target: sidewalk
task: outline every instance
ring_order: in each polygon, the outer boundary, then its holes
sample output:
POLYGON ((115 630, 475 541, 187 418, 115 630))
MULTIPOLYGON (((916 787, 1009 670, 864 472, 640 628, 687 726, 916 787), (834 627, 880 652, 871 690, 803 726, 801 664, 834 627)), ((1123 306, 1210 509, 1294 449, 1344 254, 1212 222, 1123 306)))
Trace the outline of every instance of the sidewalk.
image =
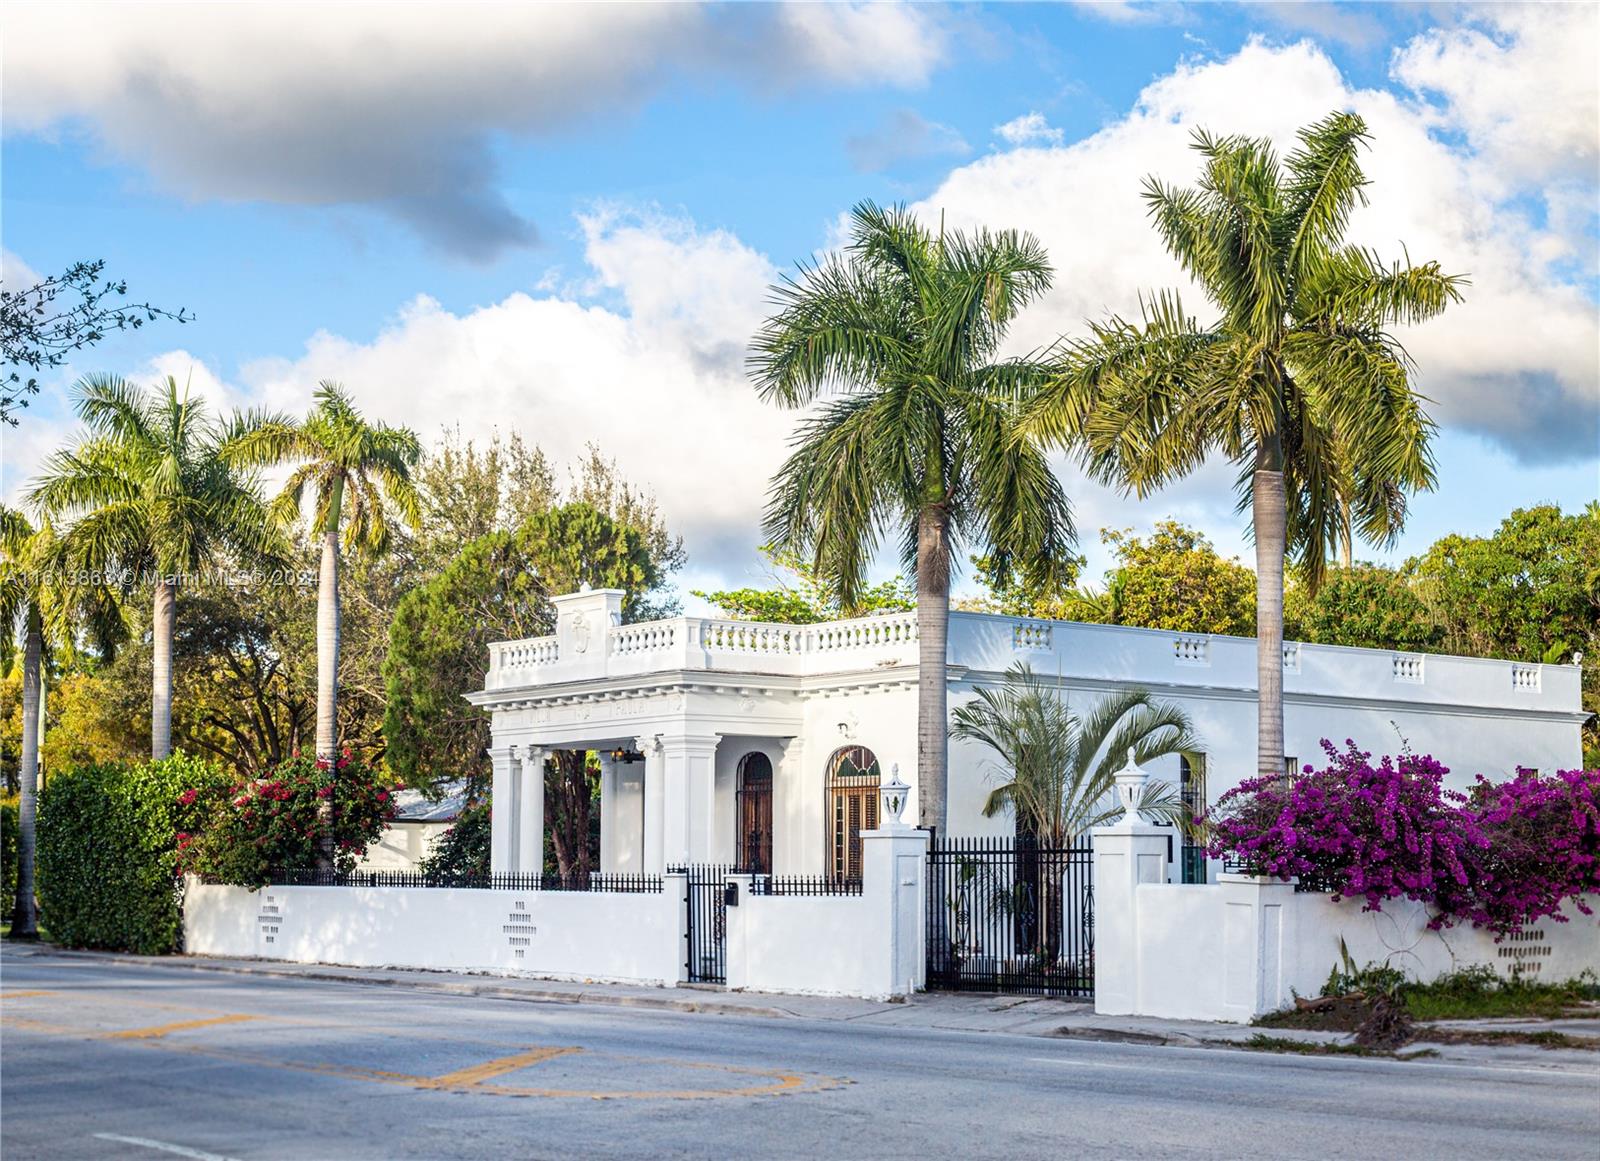
MULTIPOLYGON (((1348 1034, 1149 1017, 1096 1015, 1091 1002, 1035 997, 923 992, 902 1002, 887 1003, 848 998, 724 991, 710 986, 657 987, 576 982, 405 969, 377 969, 198 956, 150 956, 69 950, 7 943, 6 956, 49 956, 141 965, 167 971, 199 971, 287 979, 307 979, 525 1002, 591 1004, 686 1013, 840 1023, 848 1022, 899 1029, 1060 1038, 1167 1046, 1229 1048, 1265 1033, 1276 1039, 1311 1045, 1349 1043, 1348 1034)), ((1522 1045, 1432 1045, 1418 1042, 1401 1053, 1430 1049, 1443 1059, 1539 1066, 1600 1065, 1600 1054, 1522 1045)), ((1465 1030, 1555 1030, 1600 1042, 1600 1020, 1555 1021, 1445 1021, 1439 1026, 1465 1030)))

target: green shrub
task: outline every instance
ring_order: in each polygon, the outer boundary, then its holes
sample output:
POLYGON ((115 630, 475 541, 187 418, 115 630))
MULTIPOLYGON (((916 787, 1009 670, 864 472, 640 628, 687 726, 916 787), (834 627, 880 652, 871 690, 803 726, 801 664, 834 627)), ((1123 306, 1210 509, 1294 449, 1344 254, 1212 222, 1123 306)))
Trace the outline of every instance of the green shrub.
POLYGON ((446 884, 462 885, 489 876, 491 863, 491 831, 490 808, 486 803, 466 806, 451 826, 436 838, 428 853, 419 863, 419 869, 423 874, 446 884))
POLYGON ((19 800, 16 795, 0 797, 0 918, 9 921, 14 909, 18 877, 19 800))
POLYGON ((318 808, 332 802, 335 870, 348 874, 395 814, 391 792, 380 781, 375 771, 346 752, 335 764, 297 755, 261 777, 209 795, 200 787, 185 789, 182 796, 205 811, 200 833, 179 835, 180 867, 209 881, 255 887, 269 884, 273 870, 314 868, 324 827, 318 808))
POLYGON ((227 785, 227 778, 211 763, 183 755, 141 765, 103 764, 78 767, 53 776, 39 797, 37 871, 42 916, 54 940, 64 945, 158 954, 176 951, 181 945, 181 883, 177 870, 178 834, 196 830, 205 812, 199 796, 186 796, 188 789, 211 791, 227 785))

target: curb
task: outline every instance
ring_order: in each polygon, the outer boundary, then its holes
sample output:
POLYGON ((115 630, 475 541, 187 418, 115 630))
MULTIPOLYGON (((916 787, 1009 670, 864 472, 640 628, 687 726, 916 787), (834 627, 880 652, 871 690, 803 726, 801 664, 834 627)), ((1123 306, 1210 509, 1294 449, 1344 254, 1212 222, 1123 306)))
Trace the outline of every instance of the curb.
POLYGON ((748 1016, 777 1019, 793 1019, 795 1014, 775 1007, 706 1002, 668 997, 617 995, 602 991, 572 991, 509 987, 496 984, 459 983, 402 977, 375 977, 323 967, 299 971, 284 970, 261 966, 272 961, 238 960, 229 962, 203 961, 186 956, 158 957, 42 947, 38 950, 13 949, 14 953, 26 956, 51 956, 280 979, 296 979, 410 989, 438 994, 468 996, 525 1002, 599 1005, 701 1014, 748 1016))

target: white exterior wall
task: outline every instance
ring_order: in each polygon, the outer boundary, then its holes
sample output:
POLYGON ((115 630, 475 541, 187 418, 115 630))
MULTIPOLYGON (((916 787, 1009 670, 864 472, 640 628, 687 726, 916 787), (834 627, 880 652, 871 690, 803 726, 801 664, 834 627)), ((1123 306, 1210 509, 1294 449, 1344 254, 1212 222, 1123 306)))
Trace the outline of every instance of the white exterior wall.
POLYGON ((1596 914, 1585 917, 1570 900, 1564 907, 1565 924, 1548 918, 1498 942, 1486 931, 1464 926, 1436 932, 1428 930, 1429 911, 1417 903, 1403 899, 1386 902, 1381 912, 1365 911, 1363 901, 1295 891, 1291 883, 1225 873, 1210 885, 1172 885, 1163 881, 1164 839, 1156 827, 1119 825, 1095 831, 1096 907, 1096 1010, 1100 1013, 1241 1022, 1290 1005, 1294 996, 1317 996, 1332 969, 1341 965, 1341 939, 1355 965, 1388 964, 1423 982, 1472 965, 1487 965, 1505 977, 1515 969, 1535 978, 1557 981, 1600 970, 1600 896, 1585 900, 1596 914))
POLYGON ((750 894, 751 876, 729 876, 739 886, 739 903, 727 908, 726 978, 729 989, 885 999, 913 993, 925 983, 926 833, 901 829, 863 832, 863 882, 860 896, 767 896, 750 894))
MULTIPOLYGON (((685 617, 621 626, 619 592, 602 591, 558 597, 558 633, 548 638, 492 644, 485 689, 470 699, 492 711, 496 754, 553 748, 644 749, 656 779, 620 785, 618 809, 602 812, 624 835, 613 848, 617 869, 659 872, 670 857, 718 864, 734 857, 736 762, 749 749, 762 749, 774 764, 774 870, 779 874, 822 873, 826 854, 825 779, 828 760, 841 744, 862 744, 912 785, 915 818, 917 641, 914 613, 802 627, 685 617)), ((1323 762, 1320 741, 1352 739, 1378 756, 1409 748, 1433 755, 1451 769, 1450 785, 1463 788, 1479 773, 1502 778, 1522 765, 1548 770, 1580 765, 1582 712, 1579 668, 1290 643, 1284 648, 1285 750, 1301 764, 1323 762)), ((1085 705, 1108 692, 1140 687, 1187 710, 1207 756, 1207 794, 1211 801, 1255 772, 1255 642, 1249 639, 953 613, 948 656, 952 706, 1001 680, 1010 665, 1025 660, 1040 674, 1062 676, 1070 702, 1085 705)), ((980 747, 951 743, 948 832, 956 836, 1009 834, 1010 817, 983 818, 982 806, 996 782, 980 747)), ((1178 765, 1171 759, 1152 766, 1152 775, 1175 781, 1178 765)))
POLYGON ((684 879, 669 875, 662 893, 558 892, 454 889, 271 887, 256 890, 188 881, 184 909, 185 948, 188 953, 368 967, 403 967, 553 978, 673 985, 680 979, 683 960, 684 879))
POLYGON ((369 847, 365 855, 355 868, 359 872, 378 871, 414 871, 422 858, 429 854, 435 840, 453 825, 448 821, 428 821, 424 822, 395 822, 387 825, 378 842, 369 847))

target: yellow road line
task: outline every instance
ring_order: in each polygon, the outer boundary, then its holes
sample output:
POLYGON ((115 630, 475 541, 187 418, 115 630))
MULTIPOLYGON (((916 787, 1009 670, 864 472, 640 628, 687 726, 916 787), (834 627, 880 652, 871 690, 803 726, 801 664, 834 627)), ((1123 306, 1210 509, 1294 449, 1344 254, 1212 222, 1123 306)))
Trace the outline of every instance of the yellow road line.
POLYGON ((457 1087, 474 1085, 559 1056, 580 1053, 583 1049, 576 1047, 546 1047, 496 1059, 434 1078, 429 1082, 428 1087, 457 1087))
POLYGON ((0 1000, 53 995, 56 993, 45 990, 29 990, 27 991, 8 991, 0 992, 0 1000))
POLYGON ((250 1015, 236 1014, 203 1019, 175 1022, 157 1026, 114 1032, 105 1034, 106 1039, 157 1039, 174 1032, 191 1029, 251 1021, 257 1018, 250 1015))

